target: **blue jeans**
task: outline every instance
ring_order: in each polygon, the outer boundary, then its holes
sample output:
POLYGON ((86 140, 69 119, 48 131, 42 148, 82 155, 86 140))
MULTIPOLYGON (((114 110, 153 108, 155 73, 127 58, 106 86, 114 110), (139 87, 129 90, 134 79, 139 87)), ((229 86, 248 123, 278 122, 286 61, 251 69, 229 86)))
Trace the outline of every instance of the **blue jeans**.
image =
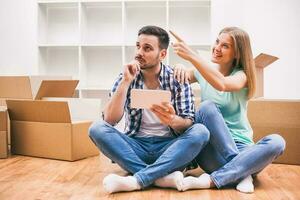
POLYGON ((210 133, 210 140, 209 142, 196 158, 198 163, 202 169, 211 174, 210 175, 217 188, 219 188, 228 185, 237 183, 249 175, 256 174, 263 169, 275 159, 282 154, 285 148, 285 140, 280 135, 276 134, 269 135, 263 138, 255 144, 251 145, 239 142, 235 142, 232 138, 228 128, 220 111, 214 103, 210 101, 204 101, 196 115, 196 123, 200 123, 206 126, 210 133))
POLYGON ((181 170, 185 168, 185 166, 189 164, 209 141, 209 133, 205 126, 201 124, 195 124, 189 128, 183 133, 177 137, 130 137, 119 131, 105 121, 94 122, 90 128, 89 135, 92 140, 104 155, 105 155, 125 170, 133 174, 142 188, 149 186, 157 179, 167 175, 177 170, 181 170))

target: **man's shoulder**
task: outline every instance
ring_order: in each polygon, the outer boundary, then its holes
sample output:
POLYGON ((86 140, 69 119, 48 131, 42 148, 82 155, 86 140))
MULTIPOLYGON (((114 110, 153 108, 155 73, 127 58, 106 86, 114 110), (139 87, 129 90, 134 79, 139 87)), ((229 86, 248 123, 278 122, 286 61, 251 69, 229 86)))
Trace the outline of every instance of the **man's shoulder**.
POLYGON ((165 72, 169 74, 173 74, 174 72, 173 68, 171 66, 163 64, 163 66, 165 70, 165 72))
POLYGON ((174 76, 174 70, 171 66, 167 65, 164 65, 165 71, 165 72, 168 76, 169 80, 170 78, 171 84, 172 84, 176 87, 181 87, 185 85, 186 84, 180 84, 180 83, 174 76))

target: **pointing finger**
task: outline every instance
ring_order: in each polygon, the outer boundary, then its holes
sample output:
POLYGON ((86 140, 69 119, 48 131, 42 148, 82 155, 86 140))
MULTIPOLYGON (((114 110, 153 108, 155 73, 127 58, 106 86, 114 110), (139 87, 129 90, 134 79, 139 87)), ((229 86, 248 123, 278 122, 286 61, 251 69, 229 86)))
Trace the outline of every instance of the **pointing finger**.
POLYGON ((183 39, 180 38, 177 34, 170 30, 168 31, 175 37, 178 42, 184 42, 183 39))

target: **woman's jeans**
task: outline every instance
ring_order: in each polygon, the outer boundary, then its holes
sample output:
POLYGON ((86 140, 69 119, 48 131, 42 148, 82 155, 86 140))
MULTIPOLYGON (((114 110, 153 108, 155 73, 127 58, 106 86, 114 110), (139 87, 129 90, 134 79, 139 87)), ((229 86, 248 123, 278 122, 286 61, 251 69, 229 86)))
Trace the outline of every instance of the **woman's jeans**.
POLYGON ((202 169, 211 174, 210 175, 217 188, 219 188, 230 184, 234 184, 239 182, 243 179, 250 175, 258 173, 280 155, 282 154, 285 148, 285 140, 280 135, 276 134, 269 135, 263 138, 255 144, 251 145, 238 142, 235 142, 232 138, 228 128, 220 111, 214 103, 210 101, 204 101, 201 105, 200 109, 196 114, 196 123, 200 123, 206 126, 210 133, 210 140, 209 142, 196 158, 198 163, 202 169))
POLYGON ((149 186, 157 179, 167 175, 177 170, 181 170, 192 161, 209 141, 209 133, 205 126, 198 124, 194 124, 178 137, 130 137, 119 131, 105 121, 94 122, 90 128, 89 135, 92 140, 104 155, 105 155, 125 170, 133 174, 142 188, 149 186))

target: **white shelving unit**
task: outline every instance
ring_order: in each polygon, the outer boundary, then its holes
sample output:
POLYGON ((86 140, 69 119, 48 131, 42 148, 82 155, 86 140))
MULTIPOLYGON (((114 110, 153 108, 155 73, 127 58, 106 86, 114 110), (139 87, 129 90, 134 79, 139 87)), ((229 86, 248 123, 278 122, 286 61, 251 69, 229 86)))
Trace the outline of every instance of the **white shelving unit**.
MULTIPOLYGON (((142 26, 149 25, 156 25, 168 30, 172 30, 176 32, 185 39, 188 44, 195 50, 210 51, 210 0, 144 0, 38 0, 38 38, 39 60, 39 74, 44 75, 68 75, 80 80, 79 95, 86 98, 104 98, 108 96, 108 93, 115 79, 122 69, 122 65, 134 59, 135 45, 138 31, 142 26)), ((171 65, 178 63, 190 64, 184 61, 174 54, 170 46, 168 56, 164 62, 171 65)))

